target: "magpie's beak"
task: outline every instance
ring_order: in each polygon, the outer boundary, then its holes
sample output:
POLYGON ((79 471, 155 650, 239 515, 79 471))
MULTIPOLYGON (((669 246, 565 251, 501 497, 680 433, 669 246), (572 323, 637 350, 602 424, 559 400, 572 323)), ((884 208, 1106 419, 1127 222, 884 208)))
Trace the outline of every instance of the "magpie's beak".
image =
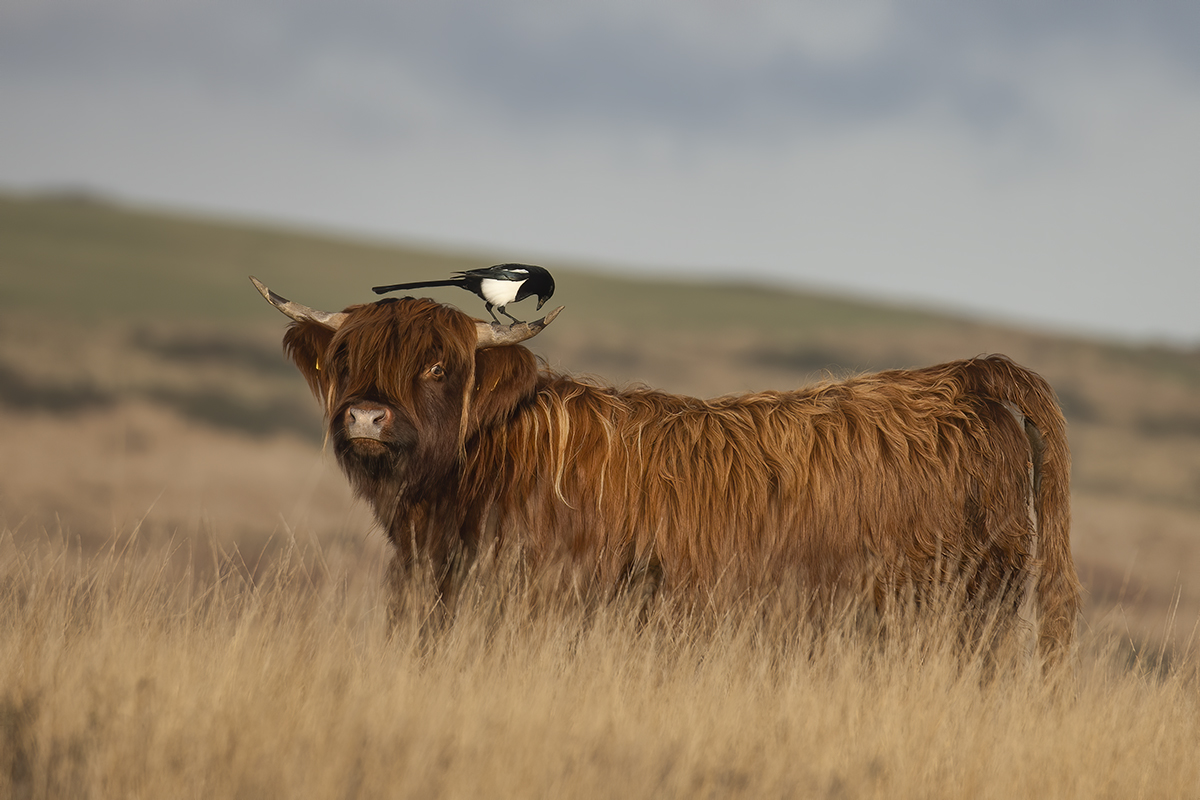
POLYGON ((539 296, 538 301, 536 308, 538 310, 540 310, 548 298, 544 296, 539 296))

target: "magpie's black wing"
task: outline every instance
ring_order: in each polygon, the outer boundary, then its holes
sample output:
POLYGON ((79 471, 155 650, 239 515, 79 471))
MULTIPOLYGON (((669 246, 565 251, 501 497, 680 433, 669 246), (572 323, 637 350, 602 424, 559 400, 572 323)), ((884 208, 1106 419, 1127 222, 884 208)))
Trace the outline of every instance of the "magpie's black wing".
POLYGON ((499 280, 508 280, 517 281, 524 280, 530 277, 531 272, 525 265, 515 264, 503 264, 489 267, 456 272, 455 274, 483 279, 488 278, 499 280))

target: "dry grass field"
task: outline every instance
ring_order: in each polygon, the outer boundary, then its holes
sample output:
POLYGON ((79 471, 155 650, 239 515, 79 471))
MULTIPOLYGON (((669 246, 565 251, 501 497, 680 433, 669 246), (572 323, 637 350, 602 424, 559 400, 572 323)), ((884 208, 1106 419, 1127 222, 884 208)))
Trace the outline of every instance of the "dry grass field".
MULTIPOLYGON (((512 579, 487 579, 452 629, 431 643, 409 629, 387 637, 380 584, 385 545, 322 447, 320 417, 303 381, 279 353, 284 319, 259 299, 245 277, 252 273, 294 300, 331 308, 372 299, 368 286, 521 256, 456 256, 138 212, 79 198, 0 198, 0 797, 340 797, 423 796, 1200 797, 1200 687, 1193 643, 1200 614, 1200 351, 1098 342, 813 294, 620 280, 555 266, 564 315, 531 345, 557 368, 702 395, 799 385, 821 376, 1003 351, 1049 378, 1064 402, 1073 452, 1074 550, 1088 598, 1078 665, 1066 688, 956 652, 943 624, 880 640, 851 628, 820 631, 780 614, 710 621, 664 612, 637 628, 622 609, 530 608, 512 579)), ((471 310, 474 298, 451 289, 437 297, 471 310)))
POLYGON ((378 565, 356 549, 286 540, 264 568, 192 540, 143 549, 128 538, 89 558, 54 537, 18 542, 9 531, 0 539, 0 675, 0 795, 7 797, 287 798, 370 797, 643 797, 1113 798, 1195 796, 1200 784, 1200 685, 1194 663, 1127 662, 1108 633, 1086 634, 1077 673, 1064 690, 1019 667, 985 668, 985 661, 954 652, 953 620, 933 620, 878 641, 840 625, 817 633, 797 619, 768 614, 710 620, 664 612, 641 627, 620 604, 594 609, 532 606, 513 580, 483 581, 452 629, 430 641, 413 625, 386 637, 378 565))

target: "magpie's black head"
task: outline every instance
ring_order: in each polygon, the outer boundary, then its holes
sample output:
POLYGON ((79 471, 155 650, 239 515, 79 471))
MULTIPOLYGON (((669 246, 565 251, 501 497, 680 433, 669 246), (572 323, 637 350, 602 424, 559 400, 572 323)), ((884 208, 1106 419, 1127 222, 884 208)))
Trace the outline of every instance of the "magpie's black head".
POLYGON ((554 280, 548 271, 544 271, 544 281, 540 281, 537 290, 538 303, 537 308, 539 311, 545 303, 553 294, 555 290, 555 285, 554 280))
POLYGON ((537 309, 540 310, 545 303, 554 293, 556 287, 551 273, 543 267, 529 264, 520 264, 512 263, 498 266, 492 269, 505 269, 517 273, 523 273, 528 276, 521 296, 526 297, 533 295, 538 298, 537 309))

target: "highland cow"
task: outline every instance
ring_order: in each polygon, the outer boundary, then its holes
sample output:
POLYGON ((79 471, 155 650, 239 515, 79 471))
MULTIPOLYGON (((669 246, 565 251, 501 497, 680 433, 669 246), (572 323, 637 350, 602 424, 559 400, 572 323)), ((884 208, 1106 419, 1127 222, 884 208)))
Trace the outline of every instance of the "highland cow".
POLYGON ((892 370, 792 391, 764 392, 703 400, 640 388, 619 390, 548 370, 520 342, 539 333, 562 308, 533 323, 500 327, 427 299, 389 299, 329 314, 287 301, 254 280, 263 296, 294 320, 284 336, 285 349, 324 406, 330 443, 355 492, 368 501, 394 547, 392 574, 400 582, 420 568, 434 577, 434 601, 450 609, 467 571, 486 553, 515 552, 529 572, 552 571, 581 593, 612 593, 633 582, 673 597, 745 597, 800 585, 820 596, 848 586, 880 605, 900 593, 958 579, 972 599, 1034 608, 1041 652, 1055 660, 1072 642, 1081 596, 1069 545, 1069 458, 1064 419, 1047 382, 1002 356, 982 357, 913 370, 892 370))

